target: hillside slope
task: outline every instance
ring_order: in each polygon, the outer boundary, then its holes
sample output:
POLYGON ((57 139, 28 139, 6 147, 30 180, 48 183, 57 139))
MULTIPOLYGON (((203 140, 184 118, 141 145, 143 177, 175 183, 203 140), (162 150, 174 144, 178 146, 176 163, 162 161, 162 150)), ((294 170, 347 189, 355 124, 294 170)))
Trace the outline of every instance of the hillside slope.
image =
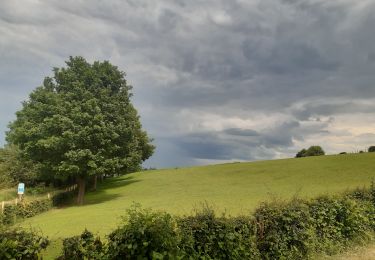
POLYGON ((264 161, 248 163, 236 163, 178 169, 170 169, 140 172, 114 179, 108 180, 99 187, 98 191, 87 194, 86 199, 86 205, 80 207, 76 206, 53 210, 25 221, 22 225, 40 228, 45 235, 52 239, 70 236, 80 233, 85 227, 102 235, 106 234, 118 224, 119 218, 133 202, 139 202, 145 207, 164 210, 176 214, 189 214, 194 207, 199 207, 201 202, 206 201, 214 206, 219 211, 226 210, 228 214, 234 215, 249 212, 261 202, 275 197, 280 198, 290 198, 295 195, 302 197, 310 197, 328 193, 335 193, 349 189, 370 184, 371 179, 375 177, 375 153, 358 154, 264 161))

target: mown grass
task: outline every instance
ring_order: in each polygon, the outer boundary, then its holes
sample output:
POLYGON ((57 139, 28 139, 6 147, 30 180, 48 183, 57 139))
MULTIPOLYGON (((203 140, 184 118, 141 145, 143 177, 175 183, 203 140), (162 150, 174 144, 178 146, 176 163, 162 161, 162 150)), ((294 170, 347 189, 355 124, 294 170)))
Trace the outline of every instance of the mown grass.
POLYGON ((231 215, 245 214, 252 210, 262 201, 268 200, 274 197, 286 199, 296 196, 305 198, 314 197, 321 194, 333 194, 357 187, 368 186, 371 180, 375 175, 375 153, 366 153, 362 154, 354 154, 265 161, 246 163, 236 163, 189 168, 157 170, 134 173, 119 178, 109 179, 100 185, 98 190, 87 194, 84 207, 74 206, 52 210, 27 220, 21 225, 39 228, 43 233, 53 240, 79 234, 86 228, 103 236, 113 230, 128 207, 134 202, 140 202, 143 207, 164 210, 177 215, 190 214, 193 208, 205 201, 214 206, 217 211, 225 211, 231 215))

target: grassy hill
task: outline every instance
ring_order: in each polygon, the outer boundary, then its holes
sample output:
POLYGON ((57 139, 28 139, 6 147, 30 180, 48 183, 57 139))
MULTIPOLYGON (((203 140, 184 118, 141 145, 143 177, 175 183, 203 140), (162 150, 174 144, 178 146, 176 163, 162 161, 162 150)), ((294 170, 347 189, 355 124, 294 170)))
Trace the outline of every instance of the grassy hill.
POLYGON ((104 236, 114 229, 127 208, 134 202, 140 202, 143 206, 167 211, 176 214, 190 214, 194 207, 199 207, 202 202, 206 201, 215 207, 217 211, 224 211, 232 215, 247 213, 255 208, 260 202, 276 198, 286 199, 296 196, 308 198, 324 194, 332 194, 355 188, 369 185, 372 178, 375 178, 375 153, 341 155, 265 161, 246 163, 237 163, 176 169, 167 169, 134 173, 122 177, 107 180, 99 186, 99 190, 87 194, 85 205, 80 207, 74 206, 59 209, 55 209, 25 221, 21 224, 39 229, 52 240, 56 241, 47 251, 46 259, 56 257, 61 247, 61 238, 78 234, 85 228, 104 236))
POLYGON ((22 225, 35 227, 41 229, 43 233, 53 240, 60 238, 78 234, 85 228, 103 235, 112 230, 117 224, 127 208, 134 202, 139 202, 144 206, 167 211, 176 214, 189 214, 194 207, 199 207, 200 203, 206 201, 211 204, 219 211, 225 211, 231 215, 246 213, 252 210, 261 202, 275 197, 286 199, 296 195, 300 197, 311 197, 323 194, 330 194, 370 184, 371 179, 375 177, 375 153, 366 153, 364 154, 354 154, 265 161, 246 163, 236 163, 177 169, 170 169, 140 172, 105 181, 96 192, 88 193, 86 197, 86 205, 79 207, 75 206, 52 210, 25 221, 22 225))

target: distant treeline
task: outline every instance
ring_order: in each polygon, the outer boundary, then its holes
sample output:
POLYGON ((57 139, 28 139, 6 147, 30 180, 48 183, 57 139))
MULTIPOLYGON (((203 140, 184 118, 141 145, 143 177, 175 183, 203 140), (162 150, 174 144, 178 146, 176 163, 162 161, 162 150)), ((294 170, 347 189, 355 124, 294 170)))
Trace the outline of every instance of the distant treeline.
MULTIPOLYGON (((313 156, 320 156, 325 155, 325 152, 321 146, 311 146, 307 149, 303 149, 298 152, 295 157, 297 158, 313 156)), ((375 146, 370 146, 367 150, 367 152, 375 152, 375 146)), ((355 152, 350 152, 353 153, 364 153, 364 151, 363 150, 359 150, 355 152)), ((347 154, 347 152, 341 152, 338 154, 347 154)))

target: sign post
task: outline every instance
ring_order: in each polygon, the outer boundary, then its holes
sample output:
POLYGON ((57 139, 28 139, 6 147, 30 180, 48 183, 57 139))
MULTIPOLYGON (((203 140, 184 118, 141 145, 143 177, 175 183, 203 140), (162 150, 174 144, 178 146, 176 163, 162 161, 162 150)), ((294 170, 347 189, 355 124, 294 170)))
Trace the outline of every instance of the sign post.
POLYGON ((22 200, 22 196, 24 195, 25 188, 25 184, 23 183, 19 183, 18 186, 18 194, 20 202, 22 200))

